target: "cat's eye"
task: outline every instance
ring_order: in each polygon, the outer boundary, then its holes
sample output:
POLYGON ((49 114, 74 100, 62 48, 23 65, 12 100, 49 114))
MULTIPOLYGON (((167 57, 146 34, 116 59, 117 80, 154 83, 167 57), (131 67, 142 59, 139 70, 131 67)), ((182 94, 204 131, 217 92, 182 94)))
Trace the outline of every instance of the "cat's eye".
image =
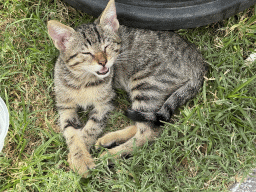
POLYGON ((82 54, 89 55, 91 55, 93 58, 94 56, 92 53, 88 52, 82 52, 82 54))

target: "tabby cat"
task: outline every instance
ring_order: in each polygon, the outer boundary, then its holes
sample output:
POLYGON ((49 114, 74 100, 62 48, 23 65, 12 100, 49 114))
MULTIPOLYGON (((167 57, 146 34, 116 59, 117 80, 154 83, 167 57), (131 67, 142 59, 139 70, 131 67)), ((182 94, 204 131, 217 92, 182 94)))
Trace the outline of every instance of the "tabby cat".
POLYGON ((194 46, 187 43, 175 33, 168 31, 153 31, 145 29, 137 29, 119 25, 116 14, 115 0, 110 0, 107 6, 101 15, 94 23, 81 25, 75 30, 54 20, 48 21, 48 32, 60 54, 57 60, 55 68, 55 87, 57 106, 60 117, 60 126, 69 148, 68 161, 72 169, 86 177, 89 170, 95 167, 94 160, 88 151, 93 145, 97 146, 108 147, 116 144, 117 146, 108 150, 110 154, 124 155, 132 152, 134 141, 137 146, 141 146, 147 141, 152 141, 160 134, 159 121, 168 121, 176 108, 195 96, 201 87, 206 70, 206 66, 201 55, 194 46), (112 101, 115 95, 114 88, 123 88, 129 95, 132 102, 132 106, 127 115, 136 123, 119 131, 109 133, 96 140, 105 127, 107 116, 113 109, 112 101), (87 123, 83 125, 79 120, 77 112, 78 108, 91 109, 87 123))

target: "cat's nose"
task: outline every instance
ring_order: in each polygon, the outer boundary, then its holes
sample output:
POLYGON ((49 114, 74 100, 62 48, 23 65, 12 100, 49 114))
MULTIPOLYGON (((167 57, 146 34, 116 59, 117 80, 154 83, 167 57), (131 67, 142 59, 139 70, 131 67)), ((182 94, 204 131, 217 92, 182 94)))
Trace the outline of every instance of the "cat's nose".
POLYGON ((104 67, 106 65, 107 61, 106 59, 101 59, 103 60, 99 60, 98 63, 104 67))
POLYGON ((99 65, 102 65, 104 67, 105 66, 107 62, 107 58, 106 54, 105 54, 101 52, 100 52, 96 54, 95 53, 95 57, 99 65))

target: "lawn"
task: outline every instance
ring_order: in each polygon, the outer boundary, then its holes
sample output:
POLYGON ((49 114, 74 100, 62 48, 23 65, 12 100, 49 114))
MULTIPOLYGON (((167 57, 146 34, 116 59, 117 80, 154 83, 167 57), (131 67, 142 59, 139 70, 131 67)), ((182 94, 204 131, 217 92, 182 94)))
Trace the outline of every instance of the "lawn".
MULTIPOLYGON (((202 53, 209 66, 209 70, 202 89, 196 97, 180 108, 169 122, 165 123, 161 137, 157 139, 155 143, 146 145, 142 148, 135 148, 133 156, 126 159, 113 160, 114 166, 108 166, 107 162, 109 157, 99 158, 99 152, 92 151, 97 163, 96 169, 91 172, 88 178, 84 179, 70 170, 67 161, 67 147, 58 126, 53 87, 53 74, 54 66, 58 53, 47 33, 46 24, 48 20, 54 19, 73 27, 83 23, 93 21, 94 18, 79 11, 58 0, 0 0, 0 95, 7 104, 10 114, 10 125, 4 148, 0 156, 0 191, 132 191, 162 192, 176 191, 227 191, 234 182, 242 180, 251 169, 256 167, 256 62, 250 63, 244 61, 256 48, 256 5, 235 16, 223 21, 202 27, 176 31, 190 42, 194 43, 202 53)), ((115 101, 116 109, 109 117, 107 131, 123 128, 131 123, 123 114, 122 109, 129 105, 126 94, 118 89, 118 96, 115 101)))

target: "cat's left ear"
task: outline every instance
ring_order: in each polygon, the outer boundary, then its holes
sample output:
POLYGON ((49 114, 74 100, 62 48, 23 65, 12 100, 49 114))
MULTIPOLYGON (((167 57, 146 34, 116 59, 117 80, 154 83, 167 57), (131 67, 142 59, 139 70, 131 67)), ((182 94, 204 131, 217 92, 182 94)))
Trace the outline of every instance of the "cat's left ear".
POLYGON ((116 33, 118 31, 119 27, 119 23, 117 19, 116 9, 115 5, 115 1, 114 0, 110 0, 105 9, 100 16, 95 22, 95 23, 100 25, 104 27, 110 28, 112 30, 116 33))

